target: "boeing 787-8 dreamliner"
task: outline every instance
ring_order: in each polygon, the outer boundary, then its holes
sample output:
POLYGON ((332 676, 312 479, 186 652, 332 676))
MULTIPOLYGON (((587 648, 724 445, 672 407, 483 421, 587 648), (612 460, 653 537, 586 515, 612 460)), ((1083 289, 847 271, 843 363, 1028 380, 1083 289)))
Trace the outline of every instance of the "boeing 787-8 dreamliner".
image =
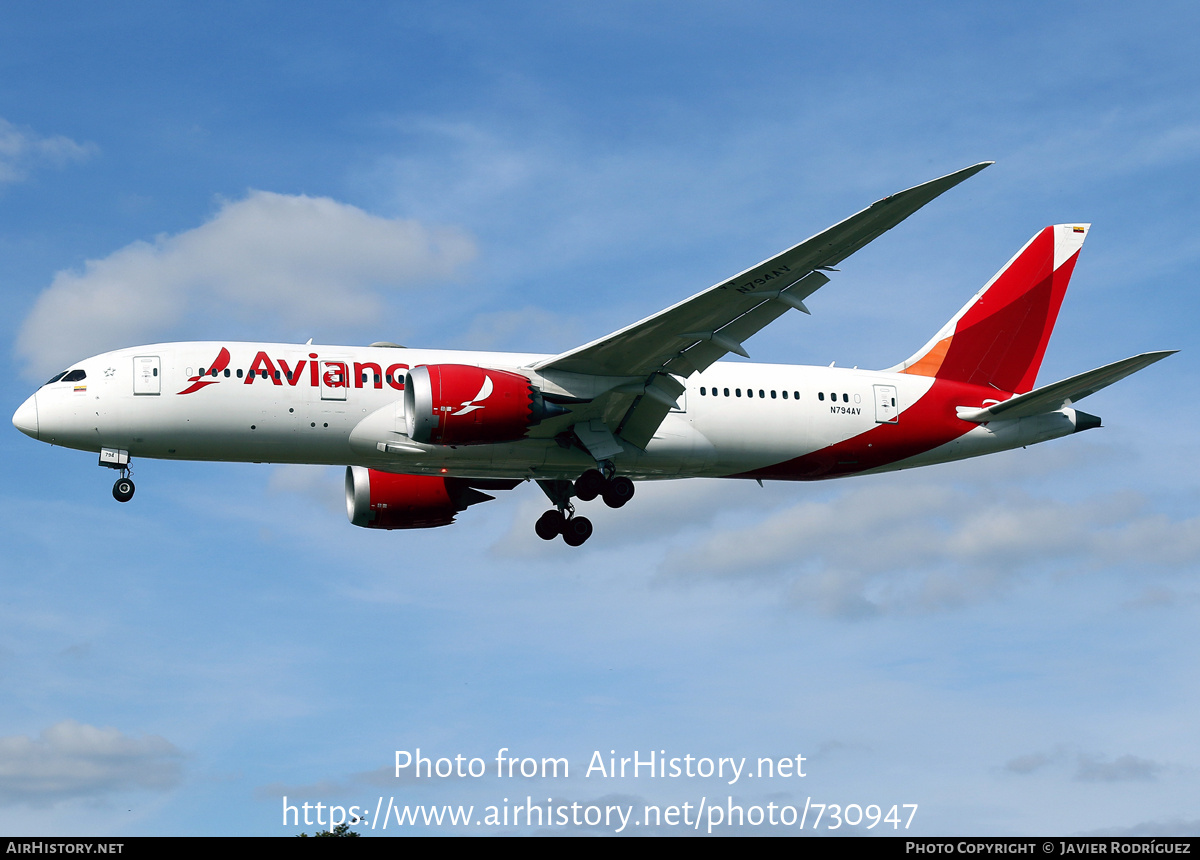
POLYGON ((635 324, 557 356, 408 348, 385 342, 366 347, 254 343, 184 342, 126 348, 87 359, 54 376, 16 410, 13 425, 36 440, 99 453, 99 464, 121 471, 112 493, 124 503, 135 494, 128 468, 133 457, 172 459, 345 465, 347 514, 354 525, 392 530, 450 525, 458 513, 524 481, 536 481, 554 505, 535 523, 538 536, 579 546, 592 534, 591 521, 576 513, 575 500, 621 507, 634 496, 634 481, 702 477, 806 481, 916 467, 1025 446, 1099 426, 1100 419, 1073 407, 1080 399, 1171 354, 1169 350, 1146 353, 1037 388, 1036 377, 1089 224, 1062 224, 1042 229, 914 355, 887 370, 720 362, 730 352, 748 359, 744 344, 753 334, 792 309, 808 313, 805 300, 829 281, 833 267, 947 190, 985 168, 987 161, 889 196, 804 242, 635 324))

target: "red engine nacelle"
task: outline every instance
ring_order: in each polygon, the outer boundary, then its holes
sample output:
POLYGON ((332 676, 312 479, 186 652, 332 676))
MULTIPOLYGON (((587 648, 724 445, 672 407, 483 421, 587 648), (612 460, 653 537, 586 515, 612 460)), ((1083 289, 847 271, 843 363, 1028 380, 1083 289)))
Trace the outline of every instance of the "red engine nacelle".
POLYGON ((550 404, 545 404, 528 379, 520 374, 471 366, 446 364, 414 367, 405 376, 405 412, 408 436, 415 441, 428 444, 463 445, 507 442, 524 438, 529 428, 547 416, 546 406, 566 412, 550 404))
POLYGON ((394 474, 351 465, 346 472, 346 499, 348 516, 352 524, 368 528, 391 529, 426 528, 448 525, 453 522, 456 514, 473 504, 494 498, 471 487, 462 479, 394 474))

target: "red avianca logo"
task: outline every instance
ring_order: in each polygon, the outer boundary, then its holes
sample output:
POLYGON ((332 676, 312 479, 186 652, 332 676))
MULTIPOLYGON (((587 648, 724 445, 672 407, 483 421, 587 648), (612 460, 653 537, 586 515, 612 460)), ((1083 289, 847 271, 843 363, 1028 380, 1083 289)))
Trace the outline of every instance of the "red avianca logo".
MULTIPOLYGON (((294 388, 304 379, 309 387, 322 387, 327 389, 372 387, 381 390, 385 384, 398 392, 405 389, 405 372, 410 368, 406 363, 395 363, 387 366, 374 362, 349 362, 333 359, 320 359, 316 353, 309 353, 307 358, 294 359, 294 368, 284 359, 272 359, 265 351, 260 350, 256 354, 243 379, 243 384, 252 384, 258 379, 281 387, 285 382, 294 388)), ((221 381, 221 373, 227 374, 231 359, 229 349, 222 347, 210 368, 202 368, 198 374, 189 378, 190 385, 177 394, 190 394, 221 381)))
POLYGON ((206 371, 202 368, 203 375, 211 375, 213 379, 203 379, 201 374, 189 378, 191 385, 178 394, 189 394, 218 382, 217 375, 228 367, 231 357, 227 348, 222 347, 211 367, 206 371))

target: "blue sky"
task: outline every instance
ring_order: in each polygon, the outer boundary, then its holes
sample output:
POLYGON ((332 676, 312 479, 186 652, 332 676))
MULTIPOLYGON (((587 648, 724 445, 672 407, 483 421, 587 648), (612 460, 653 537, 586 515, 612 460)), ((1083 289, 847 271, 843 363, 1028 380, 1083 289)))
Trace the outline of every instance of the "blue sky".
POLYGON ((822 485, 697 482, 644 485, 626 509, 593 511, 598 533, 581 551, 537 540, 531 526, 546 502, 528 485, 468 512, 448 529, 375 534, 346 522, 339 469, 138 461, 138 498, 118 506, 93 455, 49 448, 10 430, 0 444, 16 471, 0 491, 5 586, 0 621, 0 830, 11 834, 281 834, 281 797, 335 804, 540 802, 697 804, 702 796, 746 803, 921 804, 910 833, 947 834, 1197 833, 1200 504, 1195 463, 1195 286, 1200 268, 1200 92, 1193 5, 929 4, 920 13, 889 4, 749 4, 140 4, 7 6, 0 37, 0 300, 10 368, 0 387, 11 413, 49 373, 101 349, 172 339, 362 342, 554 352, 587 341, 669 305, 808 236, 887 194, 984 159, 998 162, 853 257, 820 294, 746 344, 756 361, 886 367, 912 353, 1038 229, 1053 222, 1093 222, 1041 374, 1046 382, 1154 348, 1184 351, 1087 401, 1105 429, 974 462, 822 485), (584 778, 593 751, 722 757, 806 756, 806 778, 760 782, 584 778), (419 748, 427 755, 567 757, 568 780, 394 779, 394 752, 419 748))

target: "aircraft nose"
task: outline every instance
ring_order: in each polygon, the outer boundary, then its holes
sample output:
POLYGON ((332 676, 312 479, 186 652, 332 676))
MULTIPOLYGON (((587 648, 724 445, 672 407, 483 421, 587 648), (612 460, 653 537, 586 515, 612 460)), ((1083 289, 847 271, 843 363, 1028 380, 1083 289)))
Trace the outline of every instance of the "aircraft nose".
POLYGON ((13 425, 19 430, 32 438, 37 439, 39 430, 36 394, 27 398, 14 414, 12 420, 13 425))

